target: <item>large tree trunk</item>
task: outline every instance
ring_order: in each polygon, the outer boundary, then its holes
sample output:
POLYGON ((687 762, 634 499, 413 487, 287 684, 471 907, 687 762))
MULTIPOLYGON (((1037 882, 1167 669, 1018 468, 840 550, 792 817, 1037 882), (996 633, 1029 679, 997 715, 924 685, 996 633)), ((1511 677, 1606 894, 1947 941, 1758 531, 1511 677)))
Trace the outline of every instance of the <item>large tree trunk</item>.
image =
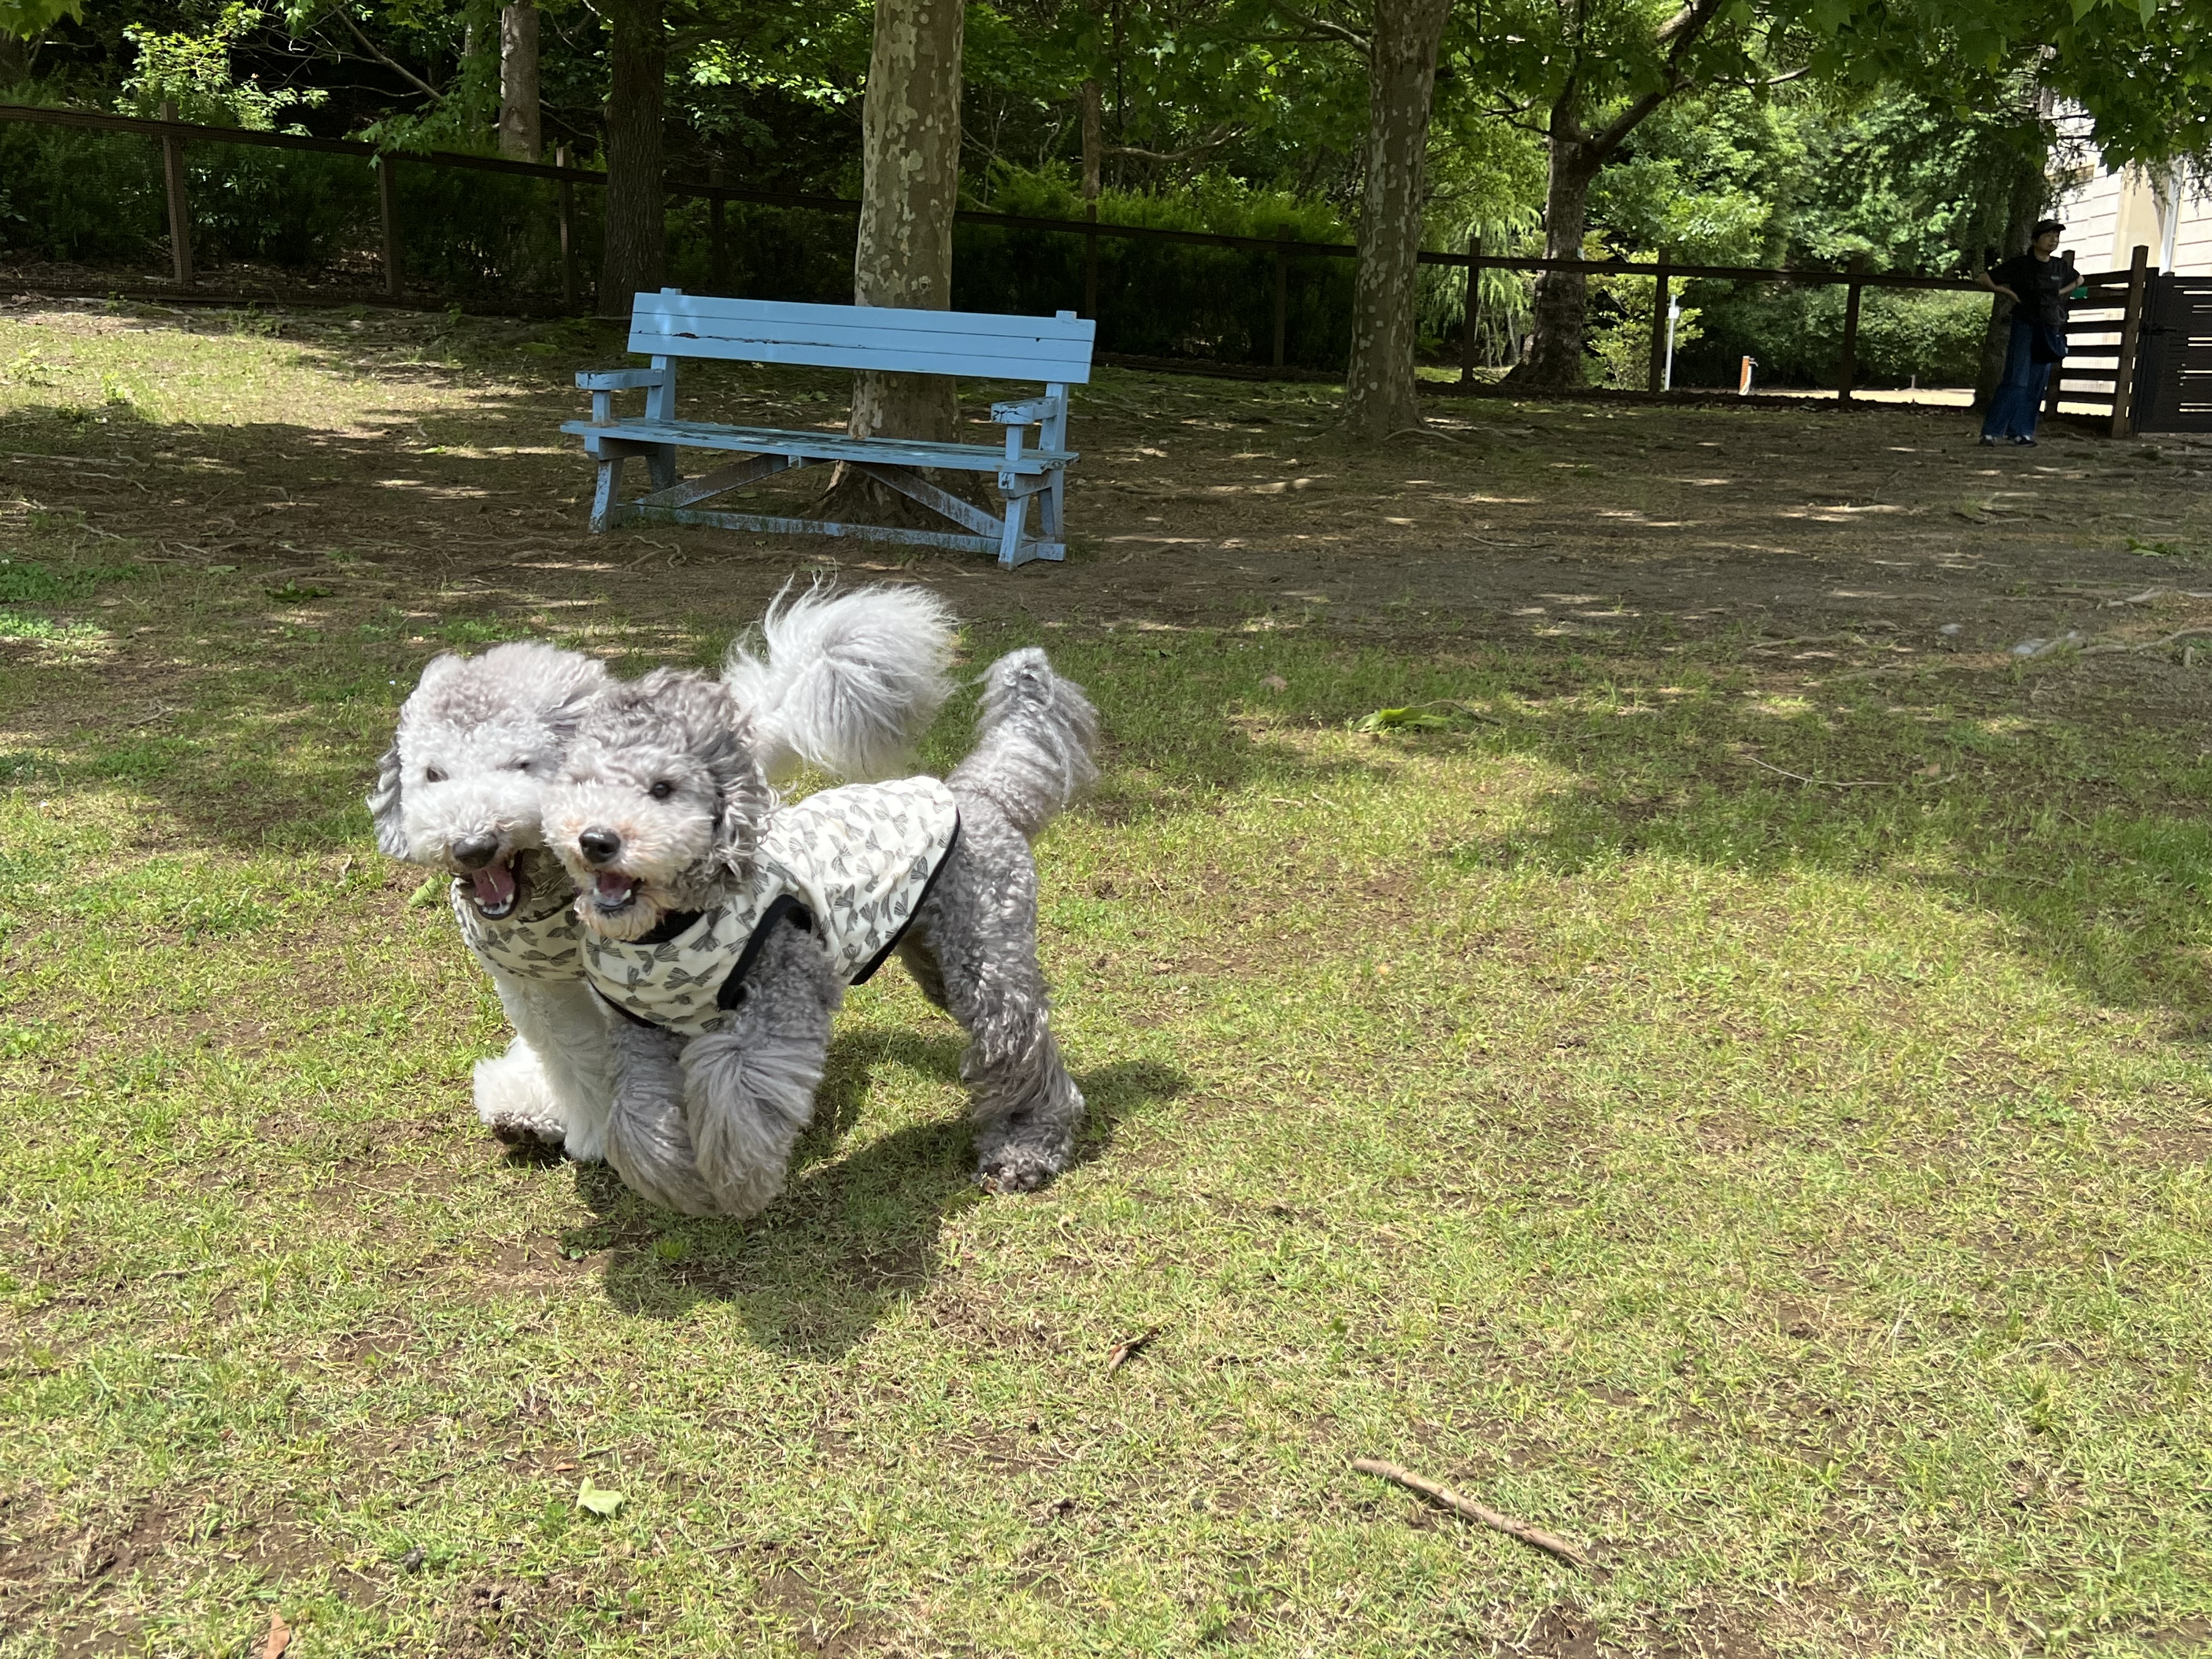
MULTIPOLYGON (((2049 187, 2045 155, 2039 149, 2035 152, 2032 167, 2024 161, 2008 201, 2007 224, 1999 253, 2001 259, 2025 252, 2031 242, 2033 225, 2041 216, 2049 187)), ((1975 410, 1986 412, 2002 377, 2008 346, 2013 302, 2002 295, 1995 296, 1984 339, 1973 405, 1975 410)))
POLYGON ((1103 152, 1103 122, 1101 90, 1098 82, 1092 77, 1082 82, 1080 132, 1082 155, 1082 196, 1086 204, 1094 204, 1101 192, 1103 152))
POLYGON ((1415 310, 1425 189, 1425 155, 1439 44, 1451 0, 1377 0, 1370 49, 1370 103, 1345 417, 1345 433, 1357 441, 1376 441, 1420 422, 1414 375, 1415 310))
POLYGON ((519 160, 536 161, 542 148, 538 9, 534 0, 512 0, 501 13, 501 112, 497 145, 502 155, 519 160))
MULTIPOLYGON (((1546 271, 1538 274, 1534 291, 1532 339, 1528 356, 1510 377, 1513 383, 1552 389, 1581 387, 1586 380, 1584 353, 1587 313, 1587 278, 1580 273, 1546 271)), ((1561 132, 1562 113, 1555 111, 1549 154, 1545 257, 1553 260, 1583 258, 1589 188, 1598 169, 1598 161, 1577 131, 1561 132)))
POLYGON ((659 289, 665 268, 663 125, 666 52, 662 0, 603 0, 603 14, 611 21, 611 88, 605 112, 606 175, 603 257, 597 307, 603 316, 627 317, 635 292, 659 289))
MULTIPOLYGON (((877 0, 872 47, 863 106, 864 177, 854 270, 854 302, 863 305, 949 310, 958 170, 964 0, 877 0)), ((944 377, 863 373, 857 374, 848 430, 857 438, 883 434, 951 441, 957 435, 957 410, 955 383, 944 377)))

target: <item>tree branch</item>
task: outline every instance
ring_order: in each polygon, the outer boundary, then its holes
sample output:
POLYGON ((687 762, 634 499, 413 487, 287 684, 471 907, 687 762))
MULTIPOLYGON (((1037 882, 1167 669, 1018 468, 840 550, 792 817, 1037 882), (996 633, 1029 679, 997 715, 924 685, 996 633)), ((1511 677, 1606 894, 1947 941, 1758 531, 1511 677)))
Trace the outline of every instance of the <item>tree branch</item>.
POLYGON ((1587 149, 1601 162, 1611 155, 1639 124, 1673 95, 1692 84, 1692 78, 1680 69, 1681 60, 1727 3, 1729 0, 1692 0, 1657 30, 1654 43, 1668 46, 1666 70, 1668 84, 1638 99, 1587 143, 1587 149))
POLYGON ((1124 156, 1164 162, 1180 161, 1216 148, 1243 134, 1244 128, 1235 124, 1224 123, 1206 137, 1176 151, 1160 152, 1139 147, 1123 144, 1102 145, 1100 154, 1103 156, 1124 156))
POLYGON ((361 29, 344 6, 341 4, 332 8, 332 15, 338 16, 374 58, 396 72, 434 99, 442 99, 443 94, 436 88, 416 75, 387 54, 361 29))
POLYGON ((1313 31, 1321 37, 1352 46, 1364 54, 1371 52, 1371 38, 1334 21, 1300 11, 1283 0, 1273 0, 1273 9, 1302 27, 1313 31))

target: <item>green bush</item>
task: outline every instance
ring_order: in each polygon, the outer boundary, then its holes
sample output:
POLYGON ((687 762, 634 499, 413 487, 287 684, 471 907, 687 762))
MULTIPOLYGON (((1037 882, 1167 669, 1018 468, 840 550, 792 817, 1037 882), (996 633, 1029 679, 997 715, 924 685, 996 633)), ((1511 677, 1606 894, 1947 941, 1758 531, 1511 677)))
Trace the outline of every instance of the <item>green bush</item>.
MULTIPOLYGON (((1275 262, 1273 252, 1105 236, 1098 238, 1099 349, 1103 351, 1248 363, 1272 362, 1275 262)), ((726 204, 722 265, 716 270, 708 204, 688 200, 671 207, 670 282, 695 291, 822 303, 849 303, 855 218, 851 213, 726 204)), ((965 223, 956 228, 952 305, 964 310, 1041 315, 1085 306, 1086 236, 965 223)), ((1109 191, 1100 198, 1100 222, 1323 242, 1350 240, 1331 209, 1216 183, 1174 198, 1109 191)), ((1314 255, 1288 261, 1285 356, 1290 363, 1338 369, 1348 355, 1352 261, 1314 255)), ((1009 171, 998 176, 988 210, 1024 216, 1082 220, 1081 198, 1064 179, 1009 171)))
POLYGON ((0 125, 0 249, 38 258, 96 264, 144 261, 166 238, 166 211, 158 150, 149 143, 91 131, 10 123, 0 125))
MULTIPOLYGON (((1826 386, 1836 385, 1847 295, 1842 284, 1813 289, 1702 283, 1691 285, 1701 302, 1704 338, 1677 355, 1677 386, 1735 386, 1742 356, 1756 358, 1761 384, 1826 386)), ((1864 289, 1856 353, 1856 382, 1862 385, 1972 386, 1976 378, 1990 301, 1980 295, 1960 291, 1864 289)))
MULTIPOLYGON (((1133 355, 1265 365, 1273 358, 1276 256, 1270 252, 1107 236, 1097 238, 1099 350, 1133 355)), ((1085 305, 1086 237, 1079 234, 1038 232, 970 224, 956 234, 953 303, 963 308, 1034 315, 1085 305)), ((1097 202, 1100 222, 1268 239, 1336 243, 1351 238, 1332 208, 1275 193, 1251 192, 1227 180, 1209 179, 1171 198, 1108 190, 1097 202)), ((1304 367, 1340 369, 1348 355, 1353 262, 1337 256, 1304 256, 1286 260, 1285 361, 1304 367)), ((1064 177, 1006 170, 994 178, 989 209, 1011 215, 1082 220, 1080 195, 1064 177)))
MULTIPOLYGON (((367 158, 198 140, 185 150, 196 261, 205 270, 246 260, 307 276, 351 274, 364 286, 380 283, 381 233, 376 172, 367 158)), ((0 123, 0 248, 33 257, 148 271, 164 262, 167 220, 158 145, 137 136, 0 123)), ((563 292, 556 185, 544 181, 436 165, 401 153, 395 161, 402 262, 409 289, 474 303, 554 304, 563 292)), ((1136 355, 1266 364, 1273 356, 1276 256, 1271 252, 1105 236, 1097 239, 1100 349, 1136 355)), ((684 198, 669 206, 669 282, 695 291, 828 303, 849 302, 855 217, 849 212, 726 203, 719 265, 707 202, 684 198)), ((1033 315, 1085 305, 1085 236, 969 223, 956 230, 953 305, 966 309, 1033 315)), ((1171 198, 1109 191, 1099 202, 1101 222, 1326 243, 1351 240, 1331 208, 1215 182, 1171 198)), ((1304 256, 1286 260, 1286 362, 1340 369, 1348 355, 1353 261, 1340 256, 1304 256)), ((997 179, 991 210, 1025 216, 1082 219, 1081 201, 1063 179, 1009 173, 997 179)), ((584 185, 574 190, 580 301, 592 293, 600 237, 601 191, 584 185)))

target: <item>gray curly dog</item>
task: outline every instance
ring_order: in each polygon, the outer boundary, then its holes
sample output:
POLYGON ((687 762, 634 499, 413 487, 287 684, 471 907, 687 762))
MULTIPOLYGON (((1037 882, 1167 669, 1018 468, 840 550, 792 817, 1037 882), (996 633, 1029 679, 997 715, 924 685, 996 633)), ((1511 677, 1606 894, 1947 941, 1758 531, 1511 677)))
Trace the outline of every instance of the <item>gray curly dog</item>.
POLYGON ((1041 650, 1006 655, 988 669, 975 749, 947 777, 833 790, 779 807, 759 761, 761 741, 742 700, 705 674, 663 670, 588 698, 541 811, 545 842, 577 883, 587 977, 609 1006, 616 1073, 605 1155, 629 1185, 650 1200, 688 1212, 750 1216, 781 1191, 792 1149, 811 1120, 834 1016, 845 990, 895 950, 928 997, 964 1027, 981 1183, 994 1192, 1034 1189, 1067 1167, 1085 1105, 1054 1042, 1036 947, 1037 877, 1029 842, 1096 777, 1097 714, 1079 687, 1055 673, 1041 650))

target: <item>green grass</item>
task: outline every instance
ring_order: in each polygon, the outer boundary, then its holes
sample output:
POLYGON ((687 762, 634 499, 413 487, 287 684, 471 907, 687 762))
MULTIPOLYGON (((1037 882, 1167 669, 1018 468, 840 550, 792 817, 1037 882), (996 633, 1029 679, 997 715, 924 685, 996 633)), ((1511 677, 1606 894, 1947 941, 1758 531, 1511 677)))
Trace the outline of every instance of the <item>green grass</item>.
MULTIPOLYGON (((956 1030, 895 973, 854 994, 789 1194, 743 1226, 652 1212, 600 1171, 505 1153, 472 1124, 467 1067, 505 1040, 496 1006, 443 913, 373 848, 358 799, 412 672, 433 648, 545 631, 644 660, 711 659, 735 616, 574 621, 520 602, 459 616, 432 583, 308 600, 254 572, 155 561, 54 522, 23 529, 0 569, 0 605, 40 622, 0 652, 0 1654, 233 1655, 282 1613, 301 1654, 1463 1654, 1496 1651, 2151 1655, 2202 1643, 2212 1615, 2207 1030, 2207 760, 2193 728, 2041 716, 2011 681, 1933 674, 1778 690, 1733 642, 1358 643, 1316 630, 979 625, 968 658, 1041 641, 1098 699, 1111 739, 1104 787, 1043 841, 1044 950, 1070 1060, 1094 1108, 1079 1167, 1042 1195, 987 1200, 970 1186, 956 1030), (1346 1467, 1384 1455, 1589 1547, 1589 1575, 1427 1509, 1346 1467), (1446 708, 1441 728, 1358 732, 1364 715, 1446 708), (584 1479, 623 1497, 608 1517, 576 1507, 584 1479), (1115 1345, 1157 1327, 1158 1338, 1109 1376, 1115 1345)), ((962 752, 967 704, 933 734, 933 763, 962 752)))

